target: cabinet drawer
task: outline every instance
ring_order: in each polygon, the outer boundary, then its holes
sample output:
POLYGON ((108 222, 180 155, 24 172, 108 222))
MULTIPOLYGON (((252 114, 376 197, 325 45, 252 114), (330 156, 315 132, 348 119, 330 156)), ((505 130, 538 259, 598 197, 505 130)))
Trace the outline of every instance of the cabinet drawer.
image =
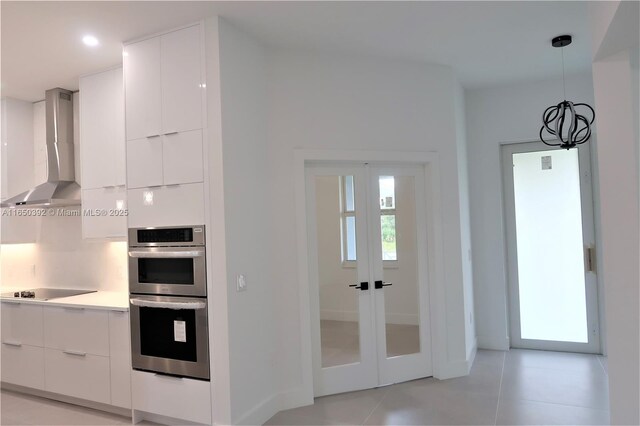
POLYGON ((44 307, 44 333, 45 347, 54 349, 72 351, 103 356, 109 356, 109 334, 108 311, 92 310, 79 308, 44 307))
POLYGON ((109 368, 109 358, 90 354, 80 355, 47 348, 45 352, 45 390, 66 395, 107 404, 111 402, 110 393, 109 368))
MULTIPOLYGON (((1 380, 7 383, 44 390, 44 349, 41 347, 37 347, 25 345, 16 346, 3 343, 1 349, 2 368, 1 371, 1 380)), ((3 303, 3 310, 5 306, 3 303)))
POLYGON ((1 318, 2 322, 1 329, 1 336, 2 342, 14 343, 35 346, 43 346, 43 307, 24 303, 8 302, 2 302, 1 309, 1 318))
POLYGON ((189 421, 207 424, 211 424, 211 403, 210 382, 183 378, 179 378, 138 371, 134 371, 132 377, 132 391, 133 409, 189 421))
POLYGON ((129 211, 128 223, 130 228, 156 226, 174 226, 200 224, 204 222, 204 188, 203 183, 162 187, 146 188, 129 190, 127 196, 129 211))
POLYGON ((126 210, 126 190, 122 187, 113 187, 115 188, 85 189, 82 190, 82 208, 85 213, 82 217, 82 224, 83 238, 103 238, 126 237, 127 226, 125 214, 117 215, 120 210, 126 210), (98 215, 100 211, 107 212, 103 215, 98 215))

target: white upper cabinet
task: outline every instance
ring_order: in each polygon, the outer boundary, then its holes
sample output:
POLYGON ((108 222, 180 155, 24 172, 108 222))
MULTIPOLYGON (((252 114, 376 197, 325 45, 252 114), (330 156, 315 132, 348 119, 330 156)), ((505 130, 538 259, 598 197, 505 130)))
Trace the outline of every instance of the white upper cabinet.
POLYGON ((119 212, 126 208, 126 192, 124 188, 126 178, 125 149, 123 68, 118 68, 80 78, 80 146, 82 186, 82 201, 83 209, 92 213, 83 215, 83 238, 117 238, 126 237, 126 217, 119 212), (98 215, 98 211, 106 213, 98 215))
POLYGON ((203 182, 202 134, 204 81, 202 75, 203 61, 200 25, 195 25, 125 46, 125 77, 127 183, 128 188, 142 188, 203 182))
POLYGON ((124 184, 124 165, 125 161, 124 152, 123 124, 122 68, 116 69, 80 78, 80 116, 82 185, 83 189, 91 189, 122 185, 124 184))
POLYGON ((202 73, 200 35, 200 25, 161 35, 162 115, 162 129, 164 134, 175 132, 187 131, 202 128, 202 73))
MULTIPOLYGON (((35 184, 40 184, 46 180, 46 176, 38 180, 34 180, 34 104, 30 102, 8 98, 2 98, 0 105, 1 121, 0 128, 1 132, 0 145, 0 200, 4 200, 33 188, 35 184)), ((0 222, 2 243, 27 243, 36 241, 40 219, 36 217, 19 216, 3 216, 0 222)), ((16 213, 8 209, 5 214, 16 213)), ((44 141, 41 146, 44 148, 44 141)))
POLYGON ((160 38, 152 38, 129 45, 125 47, 124 64, 126 88, 125 98, 126 112, 126 139, 131 140, 160 135, 162 131, 161 120, 161 59, 160 38))

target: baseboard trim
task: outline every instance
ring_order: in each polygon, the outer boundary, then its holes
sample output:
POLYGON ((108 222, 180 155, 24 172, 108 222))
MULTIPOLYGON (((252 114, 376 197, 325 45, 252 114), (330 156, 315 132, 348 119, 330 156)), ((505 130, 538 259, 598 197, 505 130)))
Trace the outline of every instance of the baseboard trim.
POLYGON ((270 396, 243 414, 240 418, 233 422, 233 424, 244 425, 262 425, 274 415, 278 412, 282 410, 282 394, 278 393, 270 396))
POLYGON ((196 423, 185 420, 148 412, 139 410, 133 410, 132 423, 134 425, 144 420, 150 421, 151 422, 169 426, 174 425, 185 425, 183 426, 192 425, 203 425, 200 423, 196 423))
POLYGON ((312 392, 307 392, 304 387, 300 387, 281 393, 281 410, 285 410, 314 404, 314 396, 312 392))
POLYGON ((49 399, 85 407, 115 414, 127 417, 132 417, 131 409, 124 408, 102 403, 87 400, 60 394, 38 389, 26 387, 4 382, 0 382, 0 388, 3 389, 15 392, 49 399))
POLYGON ((507 337, 502 338, 498 338, 491 336, 486 336, 478 335, 477 338, 478 343, 477 345, 479 349, 496 350, 507 351, 510 347, 510 343, 507 337))

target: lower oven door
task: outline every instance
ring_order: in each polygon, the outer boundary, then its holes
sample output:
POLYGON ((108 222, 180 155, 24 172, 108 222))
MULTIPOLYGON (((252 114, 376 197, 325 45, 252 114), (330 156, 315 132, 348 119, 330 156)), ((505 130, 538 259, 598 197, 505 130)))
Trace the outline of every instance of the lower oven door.
POLYGON ((144 370, 182 377, 209 379, 209 363, 207 309, 207 298, 201 298, 131 295, 130 300, 131 333, 132 343, 132 365, 134 369, 144 370))

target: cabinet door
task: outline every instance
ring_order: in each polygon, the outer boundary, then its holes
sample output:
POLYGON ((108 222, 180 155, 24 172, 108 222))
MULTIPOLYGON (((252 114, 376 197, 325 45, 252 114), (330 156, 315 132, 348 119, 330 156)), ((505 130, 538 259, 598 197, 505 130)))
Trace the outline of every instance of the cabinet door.
POLYGON ((113 146, 114 150, 113 155, 114 185, 123 187, 126 183, 126 163, 125 114, 124 81, 123 68, 118 68, 111 71, 113 79, 114 101, 113 107, 114 113, 114 131, 113 146))
POLYGON ((82 187, 89 189, 115 185, 114 164, 115 142, 115 98, 114 75, 112 71, 108 71, 80 78, 80 122, 82 182, 82 187))
POLYGON ((129 327, 129 316, 128 312, 120 311, 111 311, 109 315, 110 359, 111 404, 120 407, 131 408, 131 357, 129 327))
POLYGON ((155 226, 177 226, 199 224, 204 223, 204 187, 202 183, 176 185, 163 187, 134 189, 128 191, 127 196, 129 209, 128 224, 129 228, 155 226))
POLYGON ((3 302, 1 306, 1 316, 2 322, 1 326, 2 338, 2 342, 21 344, 36 346, 43 346, 43 306, 27 304, 18 302, 3 302))
POLYGON ((156 37, 126 46, 124 59, 126 120, 126 140, 140 139, 149 136, 161 134, 161 91, 160 44, 160 38, 156 37))
POLYGON ((132 395, 133 409, 203 424, 211 424, 211 387, 209 381, 196 380, 162 375, 140 371, 133 371, 132 378, 132 395))
POLYGON ((109 404, 111 399, 110 394, 109 357, 86 354, 80 354, 70 351, 65 351, 45 348, 44 356, 45 360, 45 390, 61 394, 102 403, 109 404))
POLYGON ((105 238, 126 237, 127 230, 126 217, 123 211, 127 209, 126 200, 126 191, 124 187, 110 187, 112 188, 82 189, 82 208, 84 213, 82 217, 82 222, 83 238, 105 238))
POLYGON ((109 357, 109 345, 108 312, 101 310, 93 310, 81 308, 44 307, 44 333, 45 347, 82 354, 91 354, 109 357))
POLYGON ((162 125, 163 133, 178 132, 202 128, 202 88, 201 59, 200 26, 194 26, 166 34, 161 37, 162 86, 162 125))
POLYGON ((203 162, 202 133, 201 129, 187 132, 181 132, 163 136, 163 168, 164 184, 168 185, 186 183, 203 182, 203 162))
POLYGON ((153 137, 127 141, 127 184, 129 188, 134 188, 154 186, 158 186, 163 184, 162 156, 162 137, 153 137))
POLYGON ((2 382, 38 389, 44 389, 44 348, 25 345, 11 345, 3 343, 1 349, 1 357, 2 361, 1 378, 2 382))

